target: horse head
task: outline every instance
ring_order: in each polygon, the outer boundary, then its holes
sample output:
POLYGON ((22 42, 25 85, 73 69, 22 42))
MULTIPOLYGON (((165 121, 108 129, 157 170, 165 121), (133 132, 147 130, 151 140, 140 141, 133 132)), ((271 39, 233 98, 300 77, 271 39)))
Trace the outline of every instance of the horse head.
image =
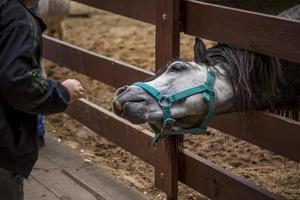
POLYGON ((158 99, 146 89, 137 84, 120 88, 117 91, 113 103, 114 112, 118 115, 136 124, 147 123, 154 124, 158 127, 162 127, 164 122, 164 104, 170 104, 170 116, 174 121, 173 127, 180 129, 184 129, 194 127, 202 123, 208 113, 210 104, 204 99, 205 91, 196 92, 183 98, 178 98, 172 103, 163 97, 173 97, 177 94, 182 93, 183 95, 192 88, 197 88, 206 84, 211 72, 214 77, 212 88, 215 98, 213 103, 217 114, 227 111, 233 107, 232 99, 234 96, 234 91, 230 82, 223 74, 227 73, 222 68, 217 65, 213 67, 206 62, 206 50, 203 41, 197 38, 195 45, 195 60, 190 62, 178 59, 172 61, 166 65, 162 72, 155 76, 152 80, 145 82, 146 86, 155 90, 161 95, 161 99, 158 99))

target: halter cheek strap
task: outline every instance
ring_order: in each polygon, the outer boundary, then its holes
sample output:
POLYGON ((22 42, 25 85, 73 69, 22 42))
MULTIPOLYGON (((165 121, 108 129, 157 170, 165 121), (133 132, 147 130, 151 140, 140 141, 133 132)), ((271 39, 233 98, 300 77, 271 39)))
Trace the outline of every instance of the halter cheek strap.
POLYGON ((161 130, 154 126, 151 126, 155 134, 152 143, 155 144, 157 143, 159 139, 162 139, 172 135, 177 135, 190 133, 196 135, 203 134, 207 130, 208 124, 213 117, 215 112, 215 93, 213 88, 215 80, 215 74, 208 68, 207 79, 206 83, 197 86, 171 95, 165 95, 160 92, 153 87, 149 85, 144 82, 138 82, 133 84, 142 88, 154 98, 157 100, 163 112, 163 126, 161 130), (172 118, 171 113, 171 107, 173 103, 177 102, 199 93, 203 93, 203 98, 208 104, 208 112, 204 120, 200 126, 192 128, 187 129, 177 130, 172 129, 173 125, 175 124, 176 120, 172 118))

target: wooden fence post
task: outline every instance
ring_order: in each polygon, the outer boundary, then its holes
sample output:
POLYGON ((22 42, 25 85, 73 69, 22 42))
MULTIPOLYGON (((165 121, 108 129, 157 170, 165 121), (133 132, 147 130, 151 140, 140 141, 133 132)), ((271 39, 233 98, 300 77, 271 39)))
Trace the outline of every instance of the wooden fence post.
MULTIPOLYGON (((156 47, 156 71, 168 63, 172 58, 179 57, 180 38, 179 21, 179 16, 180 8, 179 10, 180 0, 157 0, 156 3, 156 47)), ((178 149, 176 149, 176 137, 171 137, 164 140, 160 141, 156 149, 155 162, 155 186, 167 194, 169 200, 176 200, 178 197, 178 166, 176 161, 177 159, 176 154, 177 156, 178 149)))

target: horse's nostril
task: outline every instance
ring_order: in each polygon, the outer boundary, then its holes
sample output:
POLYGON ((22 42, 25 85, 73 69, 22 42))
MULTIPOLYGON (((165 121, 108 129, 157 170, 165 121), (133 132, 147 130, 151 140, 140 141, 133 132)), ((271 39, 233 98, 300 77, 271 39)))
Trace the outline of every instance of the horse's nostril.
POLYGON ((118 96, 124 92, 128 89, 128 86, 124 86, 124 87, 119 88, 116 93, 117 97, 118 96))

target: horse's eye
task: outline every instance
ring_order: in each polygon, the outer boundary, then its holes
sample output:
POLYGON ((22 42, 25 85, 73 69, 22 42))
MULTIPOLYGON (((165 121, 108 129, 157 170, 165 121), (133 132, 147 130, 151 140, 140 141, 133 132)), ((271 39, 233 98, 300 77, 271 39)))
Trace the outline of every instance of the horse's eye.
POLYGON ((179 72, 187 69, 187 67, 185 65, 181 64, 175 64, 171 66, 170 65, 169 71, 175 72, 179 72))

